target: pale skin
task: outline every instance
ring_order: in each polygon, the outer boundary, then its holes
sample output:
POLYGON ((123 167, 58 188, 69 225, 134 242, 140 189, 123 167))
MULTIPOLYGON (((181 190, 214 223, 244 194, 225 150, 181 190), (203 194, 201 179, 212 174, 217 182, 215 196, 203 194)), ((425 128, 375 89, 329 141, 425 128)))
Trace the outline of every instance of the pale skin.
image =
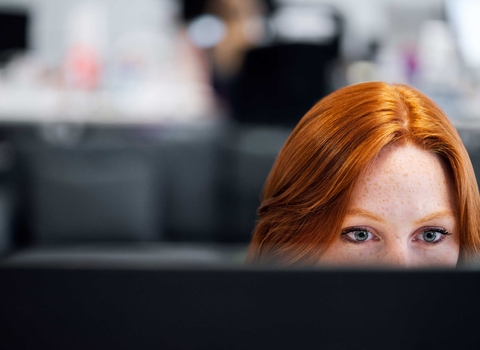
POLYGON ((421 149, 413 145, 408 144, 400 146, 389 146, 382 150, 378 156, 360 177, 354 188, 347 215, 343 222, 341 231, 333 243, 320 258, 321 264, 346 266, 399 267, 456 267, 459 255, 459 234, 457 230, 456 205, 452 178, 444 162, 439 156, 421 149))

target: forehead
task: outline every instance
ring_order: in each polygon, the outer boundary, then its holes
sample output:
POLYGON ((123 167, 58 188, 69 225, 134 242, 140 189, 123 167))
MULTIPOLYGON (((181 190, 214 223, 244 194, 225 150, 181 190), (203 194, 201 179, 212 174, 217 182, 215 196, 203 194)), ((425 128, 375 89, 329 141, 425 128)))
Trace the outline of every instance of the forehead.
POLYGON ((352 198, 352 205, 360 205, 376 203, 380 201, 384 203, 401 202, 407 201, 414 206, 432 207, 437 206, 452 208, 453 188, 453 182, 446 164, 440 156, 423 150, 413 145, 390 145, 382 150, 359 178, 355 186, 352 198))

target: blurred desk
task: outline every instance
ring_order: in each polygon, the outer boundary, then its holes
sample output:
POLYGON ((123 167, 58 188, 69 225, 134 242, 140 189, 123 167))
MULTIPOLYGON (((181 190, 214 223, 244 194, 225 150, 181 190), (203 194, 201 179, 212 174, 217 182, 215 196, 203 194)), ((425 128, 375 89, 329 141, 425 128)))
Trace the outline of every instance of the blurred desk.
POLYGON ((215 110, 208 91, 203 91, 203 87, 192 84, 175 86, 159 85, 139 87, 132 89, 84 91, 9 85, 0 83, 0 123, 67 123, 121 125, 168 124, 184 124, 216 120, 215 110))
POLYGON ((19 268, 53 268, 124 269, 145 269, 165 267, 199 267, 242 266, 246 256, 247 244, 218 244, 194 243, 140 242, 120 243, 104 242, 96 244, 55 245, 37 246, 20 250, 10 255, 0 259, 0 267, 19 268))

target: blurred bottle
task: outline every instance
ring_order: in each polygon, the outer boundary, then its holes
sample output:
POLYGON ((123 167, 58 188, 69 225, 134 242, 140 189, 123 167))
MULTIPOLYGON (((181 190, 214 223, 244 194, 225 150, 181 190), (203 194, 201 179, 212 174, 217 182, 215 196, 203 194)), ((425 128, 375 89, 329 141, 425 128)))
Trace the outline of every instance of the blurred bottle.
POLYGON ((73 7, 67 19, 66 42, 66 49, 65 58, 63 64, 63 71, 65 83, 67 89, 91 90, 98 88, 101 83, 102 75, 102 63, 107 43, 108 18, 105 6, 98 2, 84 1, 73 7))

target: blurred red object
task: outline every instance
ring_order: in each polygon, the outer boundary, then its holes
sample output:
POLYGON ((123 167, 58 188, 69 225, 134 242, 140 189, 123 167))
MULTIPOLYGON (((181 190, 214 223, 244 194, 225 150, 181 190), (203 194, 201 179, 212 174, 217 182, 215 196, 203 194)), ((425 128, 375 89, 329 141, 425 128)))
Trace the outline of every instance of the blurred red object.
POLYGON ((83 45, 75 45, 67 53, 64 63, 64 75, 66 86, 73 89, 90 90, 98 88, 100 80, 100 64, 98 55, 93 48, 83 45))

